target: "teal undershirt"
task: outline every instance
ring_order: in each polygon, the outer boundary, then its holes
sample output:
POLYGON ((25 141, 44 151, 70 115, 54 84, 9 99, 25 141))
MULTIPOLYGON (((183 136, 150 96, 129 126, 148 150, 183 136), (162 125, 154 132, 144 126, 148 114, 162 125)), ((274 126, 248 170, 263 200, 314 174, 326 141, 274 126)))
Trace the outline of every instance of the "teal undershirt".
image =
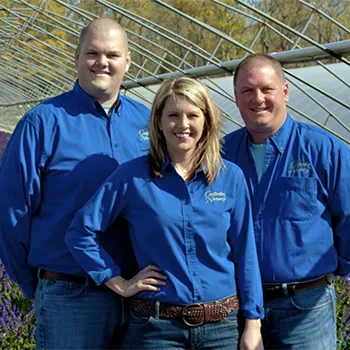
POLYGON ((266 148, 266 144, 258 144, 250 143, 250 147, 254 158, 256 169, 258 177, 258 181, 260 182, 263 170, 264 165, 264 161, 266 148))
POLYGON ((108 116, 110 117, 112 107, 114 106, 112 105, 113 106, 108 105, 104 105, 102 106, 108 116))

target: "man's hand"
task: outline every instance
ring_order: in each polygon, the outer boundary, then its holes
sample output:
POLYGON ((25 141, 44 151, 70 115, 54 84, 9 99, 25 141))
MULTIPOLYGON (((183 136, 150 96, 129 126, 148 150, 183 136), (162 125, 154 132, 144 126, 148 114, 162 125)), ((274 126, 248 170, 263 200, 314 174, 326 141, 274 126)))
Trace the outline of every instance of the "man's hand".
POLYGON ((108 287, 117 293, 124 297, 129 297, 133 296, 141 291, 158 291, 160 290, 159 286, 163 286, 167 283, 164 281, 168 278, 159 272, 162 269, 152 265, 150 265, 138 272, 134 277, 129 280, 125 280, 124 278, 119 275, 112 278, 105 283, 108 287))
POLYGON ((240 350, 264 350, 264 348, 261 333, 261 323, 260 319, 254 320, 256 319, 246 319, 245 322, 245 328, 243 333, 242 336, 240 344, 240 350))

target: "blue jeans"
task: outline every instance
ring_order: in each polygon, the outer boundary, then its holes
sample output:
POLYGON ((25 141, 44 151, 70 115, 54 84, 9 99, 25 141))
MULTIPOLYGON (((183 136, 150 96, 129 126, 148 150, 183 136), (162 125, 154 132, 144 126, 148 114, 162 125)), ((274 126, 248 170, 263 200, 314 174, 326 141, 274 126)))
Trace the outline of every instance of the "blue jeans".
POLYGON ((121 349, 148 349, 152 350, 179 349, 190 349, 194 348, 199 349, 227 349, 238 350, 239 336, 237 311, 231 312, 224 320, 213 323, 207 323, 203 325, 195 327, 189 327, 181 320, 172 320, 160 318, 130 311, 130 320, 128 329, 123 343, 121 349))
POLYGON ((270 299, 265 300, 265 318, 262 322, 262 334, 264 342, 265 350, 279 349, 308 350, 336 350, 336 317, 335 308, 336 306, 334 284, 296 293, 293 297, 270 299))
POLYGON ((35 297, 37 326, 36 333, 37 349, 100 349, 113 349, 118 348, 118 337, 122 331, 121 326, 123 322, 123 303, 122 298, 110 290, 106 287, 103 288, 89 285, 78 284, 73 282, 41 280, 39 279, 35 297))

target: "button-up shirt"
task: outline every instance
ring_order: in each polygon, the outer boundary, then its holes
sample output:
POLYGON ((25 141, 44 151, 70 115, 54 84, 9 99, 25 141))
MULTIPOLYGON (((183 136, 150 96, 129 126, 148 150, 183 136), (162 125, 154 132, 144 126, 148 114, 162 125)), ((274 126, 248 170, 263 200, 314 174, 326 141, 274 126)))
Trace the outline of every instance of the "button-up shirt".
POLYGON ((288 115, 284 125, 272 136, 266 140, 266 150, 261 179, 259 184, 253 156, 250 147, 250 140, 246 127, 225 136, 224 157, 237 164, 244 171, 252 201, 254 226, 261 272, 263 283, 280 283, 307 280, 332 272, 344 276, 350 273, 350 151, 348 147, 329 133, 317 127, 295 121, 288 115))
POLYGON ((120 268, 98 242, 112 223, 120 216, 127 220, 135 255, 140 269, 152 264, 158 266, 167 277, 166 285, 156 292, 145 291, 138 293, 139 297, 177 304, 187 304, 217 300, 237 293, 241 296, 243 314, 248 318, 259 318, 263 314, 260 276, 254 238, 249 195, 243 174, 237 166, 228 161, 214 182, 208 185, 204 172, 199 169, 190 182, 186 183, 176 171, 172 163, 168 160, 163 169, 161 177, 151 177, 147 156, 130 161, 118 168, 82 209, 77 213, 66 236, 66 243, 74 256, 84 269, 99 284, 107 281, 112 277, 120 274, 120 268))
POLYGON ((26 296, 32 299, 36 284, 36 268, 44 268, 50 271, 79 275, 86 275, 64 245, 64 235, 76 212, 89 198, 118 165, 143 154, 148 150, 148 128, 149 108, 127 97, 119 95, 118 101, 109 118, 98 102, 81 89, 77 81, 73 90, 43 102, 28 112, 17 125, 4 153, 0 165, 0 256, 11 278, 18 283, 26 296))

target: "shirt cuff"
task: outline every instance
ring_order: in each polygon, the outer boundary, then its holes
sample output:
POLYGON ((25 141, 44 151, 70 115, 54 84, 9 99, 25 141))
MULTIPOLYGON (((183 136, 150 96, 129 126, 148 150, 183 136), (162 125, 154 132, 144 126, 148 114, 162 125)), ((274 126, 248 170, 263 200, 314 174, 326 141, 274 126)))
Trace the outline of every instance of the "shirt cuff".
POLYGON ((91 278, 93 279, 96 284, 96 285, 100 285, 106 282, 112 278, 121 274, 120 268, 116 266, 115 267, 106 269, 102 271, 94 272, 90 272, 88 273, 91 278))
POLYGON ((249 319, 263 319, 264 317, 264 309, 262 306, 256 305, 255 307, 245 308, 242 309, 243 314, 244 318, 249 319))

